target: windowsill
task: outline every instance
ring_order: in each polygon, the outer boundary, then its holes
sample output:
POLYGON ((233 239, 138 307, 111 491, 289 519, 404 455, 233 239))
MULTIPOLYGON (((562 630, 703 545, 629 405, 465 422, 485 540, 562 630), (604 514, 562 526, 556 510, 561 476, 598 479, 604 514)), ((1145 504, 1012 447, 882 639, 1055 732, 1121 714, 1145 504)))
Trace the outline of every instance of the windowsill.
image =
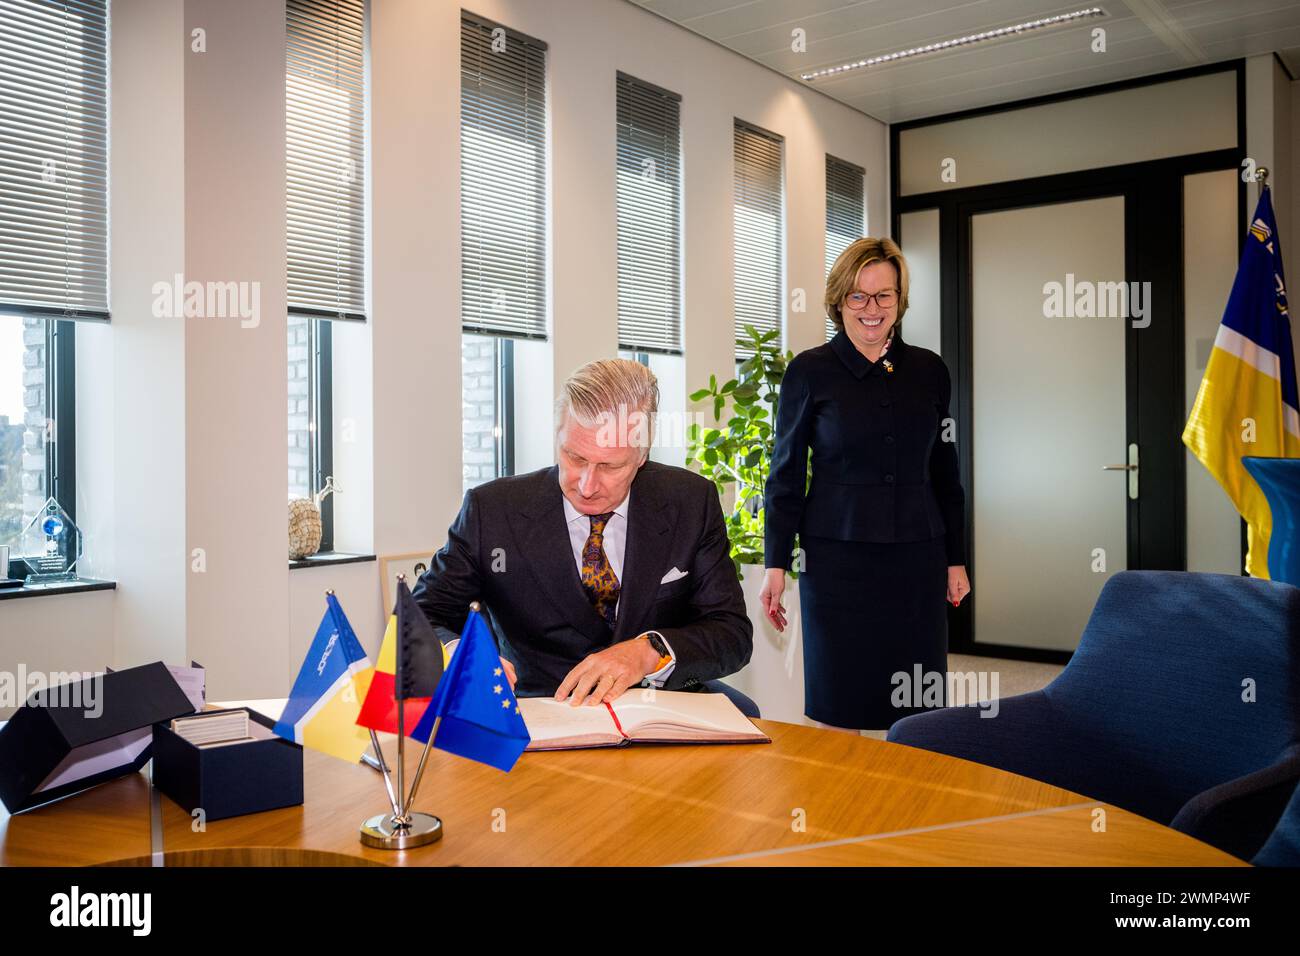
POLYGON ((0 601, 14 599, 54 595, 61 595, 89 591, 112 590, 116 589, 116 582, 92 579, 83 579, 75 581, 0 589, 0 601))
POLYGON ((373 554, 355 554, 340 552, 322 552, 303 559, 289 561, 289 570, 318 567, 331 567, 343 564, 367 562, 375 561, 377 557, 373 554))

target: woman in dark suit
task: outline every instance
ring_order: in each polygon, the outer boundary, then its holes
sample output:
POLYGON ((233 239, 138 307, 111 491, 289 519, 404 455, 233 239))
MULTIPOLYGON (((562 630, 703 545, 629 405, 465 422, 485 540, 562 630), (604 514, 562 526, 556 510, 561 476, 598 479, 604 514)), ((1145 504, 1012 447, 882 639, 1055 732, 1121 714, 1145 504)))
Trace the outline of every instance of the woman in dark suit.
POLYGON ((828 277, 825 301, 828 316, 839 330, 830 342, 801 353, 790 362, 779 390, 774 448, 765 497, 765 579, 761 595, 764 610, 780 631, 787 624, 781 603, 786 571, 798 559, 804 648, 805 714, 820 724, 847 729, 882 729, 923 708, 915 670, 938 673, 946 688, 947 630, 945 599, 955 606, 971 591, 965 567, 964 500, 949 409, 952 381, 939 355, 901 340, 900 325, 907 306, 908 269, 899 247, 890 238, 856 240, 839 256, 828 277), (812 480, 805 495, 809 450, 812 480), (801 553, 794 551, 797 532, 801 553))

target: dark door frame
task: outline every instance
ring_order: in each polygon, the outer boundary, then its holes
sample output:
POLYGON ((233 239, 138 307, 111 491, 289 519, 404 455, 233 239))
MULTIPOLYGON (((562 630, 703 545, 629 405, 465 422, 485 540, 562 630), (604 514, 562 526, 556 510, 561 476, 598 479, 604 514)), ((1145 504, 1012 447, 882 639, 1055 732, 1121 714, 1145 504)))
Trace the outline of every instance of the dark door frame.
MULTIPOLYGON (((1185 422, 1183 356, 1183 178, 1190 174, 1241 168, 1245 155, 1245 62, 1240 60, 890 126, 892 235, 898 236, 904 213, 939 210, 941 349, 952 375, 961 475, 967 498, 966 535, 972 594, 959 608, 948 608, 951 652, 1066 664, 1072 652, 974 641, 973 608, 978 595, 974 557, 973 499, 971 217, 979 213, 1115 196, 1125 198, 1125 281, 1150 281, 1153 294, 1150 327, 1135 329, 1126 321, 1127 442, 1137 442, 1141 451, 1140 496, 1136 502, 1127 499, 1127 481, 1116 480, 1117 493, 1125 493, 1128 519, 1128 568, 1179 569, 1186 568, 1185 455, 1180 436, 1185 422), (1237 93, 1237 147, 1143 162, 899 197, 899 135, 907 129, 978 115, 1153 84, 1214 72, 1236 72, 1237 93)), ((1245 219, 1246 183, 1238 181, 1238 223, 1245 219)))

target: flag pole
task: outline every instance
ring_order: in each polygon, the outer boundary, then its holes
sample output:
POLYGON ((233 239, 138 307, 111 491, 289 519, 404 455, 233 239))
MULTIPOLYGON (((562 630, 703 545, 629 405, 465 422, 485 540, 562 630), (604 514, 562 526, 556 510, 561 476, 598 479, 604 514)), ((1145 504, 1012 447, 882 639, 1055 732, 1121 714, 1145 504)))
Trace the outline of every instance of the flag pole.
POLYGON ((393 812, 394 817, 401 815, 394 792, 389 769, 386 763, 376 732, 371 728, 370 733, 373 749, 376 755, 378 766, 383 776, 387 792, 393 812))
MULTIPOLYGON (((400 681, 402 675, 398 672, 395 676, 394 700, 398 708, 398 739, 397 792, 395 797, 390 784, 389 795, 394 810, 392 814, 379 814, 364 821, 360 829, 360 840, 364 846, 380 849, 405 849, 418 847, 442 839, 442 823, 439 818, 430 814, 411 812, 409 801, 404 801, 405 711, 405 699, 395 696, 401 690, 396 681, 400 681)), ((382 767, 384 763, 376 735, 372 728, 370 734, 382 767)), ((404 583, 405 575, 400 573, 397 577, 399 584, 404 583)))
MULTIPOLYGON (((408 807, 412 805, 423 775, 428 756, 436 736, 441 720, 441 715, 437 715, 428 739, 425 743, 424 751, 421 756, 406 804, 408 807)), ((477 601, 472 601, 469 606, 470 610, 476 613, 481 613, 481 604, 477 601)))
MULTIPOLYGON (((409 827, 410 821, 407 811, 409 807, 403 802, 404 788, 404 754, 405 730, 404 723, 405 699, 394 694, 398 712, 398 743, 397 776, 398 811, 395 817, 395 824, 400 827, 409 827)), ((405 579, 405 574, 398 573, 397 580, 400 585, 405 579)), ((396 678, 398 683, 402 680, 402 674, 397 674, 396 678)), ((402 639, 398 633, 399 644, 402 639)), ((396 689, 400 692, 401 689, 399 685, 396 689)))
MULTIPOLYGON (((376 755, 378 767, 384 779, 390 802, 396 816, 398 807, 395 797, 389 771, 376 733, 372 728, 370 734, 373 749, 376 755)), ((325 590, 327 597, 335 597, 335 591, 331 588, 325 590)))

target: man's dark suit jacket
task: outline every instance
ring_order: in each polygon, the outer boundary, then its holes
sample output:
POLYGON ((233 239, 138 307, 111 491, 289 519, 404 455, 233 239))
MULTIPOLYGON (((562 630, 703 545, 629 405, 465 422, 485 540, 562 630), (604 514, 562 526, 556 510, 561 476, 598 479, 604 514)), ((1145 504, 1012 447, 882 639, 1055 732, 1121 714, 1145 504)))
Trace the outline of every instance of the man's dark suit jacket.
POLYGON ((445 544, 414 588, 413 597, 446 641, 462 630, 471 600, 481 600, 491 614, 502 654, 516 666, 518 697, 553 695, 566 674, 587 655, 652 629, 662 633, 678 661, 664 689, 691 689, 742 669, 752 653, 752 629, 732 560, 717 491, 711 482, 687 470, 649 461, 641 467, 631 486, 620 598, 613 632, 594 608, 582 588, 568 530, 556 466, 523 475, 493 480, 468 491, 445 544), (675 567, 687 576, 661 585, 661 579, 675 567))

